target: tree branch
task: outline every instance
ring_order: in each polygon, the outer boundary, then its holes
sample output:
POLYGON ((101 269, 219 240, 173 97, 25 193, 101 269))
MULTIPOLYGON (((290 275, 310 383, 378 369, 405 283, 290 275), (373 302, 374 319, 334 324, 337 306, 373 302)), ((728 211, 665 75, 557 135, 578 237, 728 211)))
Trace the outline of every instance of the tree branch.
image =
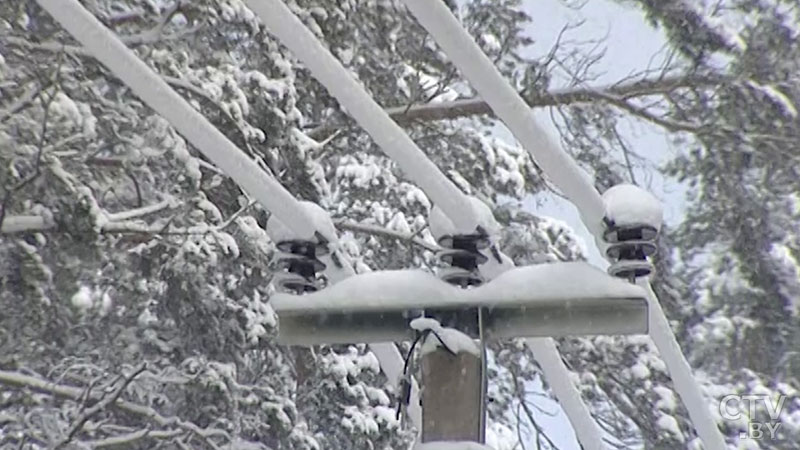
POLYGON ((417 237, 413 234, 406 234, 387 229, 379 226, 359 223, 346 220, 339 220, 334 222, 337 228, 362 233, 391 238, 401 241, 417 245, 434 253, 442 249, 436 245, 431 244, 417 237))
MULTIPOLYGON (((585 87, 557 89, 549 92, 524 95, 525 99, 530 108, 557 106, 602 101, 623 102, 632 98, 665 94, 678 89, 691 88, 714 87, 728 80, 722 77, 705 77, 690 75, 649 79, 645 79, 599 87, 585 87)), ((486 102, 479 98, 432 103, 410 107, 403 106, 386 108, 387 113, 399 124, 405 124, 415 121, 449 120, 480 115, 493 115, 492 110, 486 102)), ((309 136, 314 137, 327 133, 336 126, 322 125, 310 130, 309 136)), ((639 110, 630 112, 639 115, 639 110)))
MULTIPOLYGON (((119 399, 109 406, 134 415, 141 416, 154 422, 161 427, 177 427, 189 432, 201 438, 214 449, 220 448, 209 438, 216 436, 222 436, 230 441, 230 435, 223 430, 212 428, 201 428, 194 423, 185 421, 177 417, 164 417, 151 407, 141 405, 128 401, 119 399)), ((39 392, 70 399, 74 401, 80 401, 86 392, 80 388, 53 383, 35 376, 25 375, 18 372, 0 370, 0 384, 30 389, 39 392)), ((99 394, 89 395, 94 399, 100 400, 99 394)))
MULTIPOLYGON (((53 41, 34 43, 24 39, 11 36, 2 36, 0 40, 12 46, 30 50, 50 52, 63 52, 71 55, 83 57, 94 57, 91 53, 81 46, 67 45, 53 41)), ((197 31, 198 27, 189 28, 175 33, 162 35, 160 25, 152 29, 138 34, 119 36, 120 40, 129 47, 156 43, 166 41, 179 40, 197 31)))
MULTIPOLYGON (((83 412, 74 423, 67 435, 62 441, 55 445, 55 449, 60 449, 69 443, 83 428, 87 421, 104 410, 108 407, 116 402, 135 378, 140 374, 146 370, 146 363, 142 363, 127 376, 123 377, 122 382, 111 394, 103 398, 91 407, 83 412)), ((86 396, 89 397, 91 392, 89 387, 86 392, 86 396)))
POLYGON ((9 118, 34 101, 41 93, 45 89, 50 85, 42 87, 37 83, 32 83, 18 99, 5 110, 0 111, 0 123, 2 123, 9 118))
POLYGON ((175 429, 165 430, 151 430, 146 428, 133 432, 92 441, 85 441, 81 443, 93 448, 116 447, 123 446, 130 448, 134 443, 145 438, 162 439, 168 439, 178 436, 185 431, 175 429))
POLYGON ((107 218, 112 222, 129 220, 155 213, 165 209, 177 207, 178 205, 174 200, 168 199, 155 204, 117 213, 108 213, 107 218))

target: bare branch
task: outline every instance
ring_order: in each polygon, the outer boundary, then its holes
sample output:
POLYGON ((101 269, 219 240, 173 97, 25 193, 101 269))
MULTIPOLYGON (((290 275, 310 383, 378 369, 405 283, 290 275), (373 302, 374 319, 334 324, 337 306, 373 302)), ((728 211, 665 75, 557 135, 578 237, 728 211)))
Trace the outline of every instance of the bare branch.
MULTIPOLYGON (((679 89, 692 88, 713 87, 729 80, 721 77, 703 77, 690 75, 651 79, 641 79, 636 81, 599 87, 583 87, 559 89, 543 93, 534 93, 525 95, 526 102, 532 108, 558 106, 602 101, 616 104, 634 98, 665 94, 679 89)), ((406 124, 415 121, 449 120, 480 115, 493 115, 493 111, 486 102, 479 98, 432 103, 410 107, 403 106, 387 108, 387 112, 398 124, 406 124)), ((336 126, 321 125, 309 131, 308 136, 315 137, 326 133, 336 126)), ((632 110, 632 105, 624 105, 634 113, 641 116, 641 111, 632 110)), ((675 124, 665 122, 671 126, 675 124)))
POLYGON ((700 124, 673 120, 658 116, 649 112, 646 108, 637 106, 627 100, 611 94, 603 93, 597 93, 598 97, 617 107, 626 111, 635 116, 639 117, 673 132, 688 132, 695 133, 701 131, 704 127, 700 124))

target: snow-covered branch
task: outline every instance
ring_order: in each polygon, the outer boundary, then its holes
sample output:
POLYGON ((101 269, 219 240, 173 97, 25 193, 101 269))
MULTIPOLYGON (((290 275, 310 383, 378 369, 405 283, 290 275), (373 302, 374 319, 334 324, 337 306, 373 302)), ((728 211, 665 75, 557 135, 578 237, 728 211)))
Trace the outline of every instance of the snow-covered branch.
POLYGON ((158 212, 168 208, 172 208, 177 206, 176 202, 170 199, 167 199, 155 204, 143 207, 116 213, 111 213, 107 214, 107 218, 111 221, 122 221, 134 219, 140 217, 158 212))
POLYGON ((148 438, 155 439, 170 439, 180 435, 185 432, 179 429, 161 430, 142 429, 137 431, 101 439, 90 441, 83 441, 82 443, 92 448, 119 447, 123 446, 130 447, 140 440, 148 438))
MULTIPOLYGON (((200 437, 206 443, 213 448, 217 447, 210 438, 217 436, 230 440, 228 433, 223 430, 212 428, 202 428, 191 422, 185 421, 177 417, 165 417, 152 408, 121 399, 118 399, 108 405, 124 412, 145 418, 162 427, 174 428, 176 427, 200 437)), ((0 384, 20 388, 33 390, 39 392, 80 402, 87 394, 84 389, 55 383, 35 376, 27 375, 13 371, 0 370, 0 384)), ((88 392, 89 399, 100 401, 102 396, 100 392, 88 392)))
MULTIPOLYGON (((98 414, 116 402, 135 378, 140 374, 146 370, 146 364, 142 363, 128 375, 121 378, 121 383, 109 394, 104 393, 102 398, 89 408, 84 410, 71 427, 65 438, 54 447, 57 449, 62 448, 75 438, 75 437, 83 428, 86 423, 94 416, 98 414)), ((87 388, 87 399, 91 391, 91 386, 87 388)))
MULTIPOLYGON (((15 47, 32 50, 59 53, 62 52, 76 56, 92 57, 91 53, 86 49, 80 46, 68 45, 58 42, 50 41, 35 43, 25 39, 9 36, 0 37, 0 41, 15 47)), ((159 27, 134 35, 120 36, 120 40, 128 46, 134 46, 151 44, 159 42, 181 39, 197 31, 197 28, 192 28, 169 34, 161 34, 159 27)))
POLYGON ((342 230, 347 230, 355 232, 363 233, 395 239, 404 242, 412 243, 432 252, 436 252, 441 249, 437 246, 432 244, 420 238, 414 234, 408 234, 399 232, 375 225, 364 224, 346 220, 340 220, 335 222, 336 227, 342 230))
POLYGON ((24 232, 44 231, 54 227, 55 223, 44 216, 32 215, 20 215, 18 216, 6 216, 0 228, 0 234, 8 234, 24 232))

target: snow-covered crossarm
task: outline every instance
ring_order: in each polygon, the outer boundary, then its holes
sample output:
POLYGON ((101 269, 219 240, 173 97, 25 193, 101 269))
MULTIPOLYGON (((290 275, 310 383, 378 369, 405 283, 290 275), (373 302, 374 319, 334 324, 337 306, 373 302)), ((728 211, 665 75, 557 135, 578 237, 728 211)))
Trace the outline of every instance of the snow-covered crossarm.
MULTIPOLYGON (((304 207, 276 180, 270 176, 218 130, 211 123, 143 62, 112 32, 101 23, 76 0, 37 0, 43 9, 55 18, 64 28, 150 107, 165 118, 190 142, 282 222, 291 225, 293 236, 313 240, 318 232, 334 243, 336 239, 335 230, 327 226, 331 219, 321 216, 312 208, 304 207)), ((394 344, 375 344, 370 347, 391 383, 396 383, 402 375, 403 358, 394 344)), ((421 425, 421 412, 418 399, 418 387, 413 383, 409 413, 412 422, 418 429, 421 425)), ((354 273, 351 265, 343 264, 340 270, 330 270, 332 283, 354 273)), ((30 224, 39 225, 38 219, 26 219, 11 223, 16 227, 30 224)))
POLYGON ((432 200, 461 224, 473 230, 481 223, 461 192, 416 145, 409 137, 372 98, 356 80, 288 8, 281 0, 245 0, 246 4, 256 13, 271 33, 297 57, 369 134, 385 153, 398 163, 408 177, 421 187, 432 200))
MULTIPOLYGON (((583 221, 601 248, 605 250, 603 243, 605 204, 587 176, 577 164, 535 120, 528 106, 515 90, 502 76, 489 58, 480 48, 449 10, 444 2, 432 2, 425 0, 402 0, 420 23, 432 36, 481 96, 543 169, 545 173, 578 209, 583 221)), ((640 281, 646 286, 650 315, 650 334, 665 362, 698 433, 706 447, 711 450, 724 450, 725 442, 693 376, 691 368, 682 353, 658 300, 646 281, 640 281)))
POLYGON ((409 322, 426 309, 461 311, 483 307, 486 336, 495 339, 505 338, 605 334, 643 334, 647 332, 647 308, 644 291, 639 287, 614 278, 584 262, 570 262, 528 266, 510 270, 482 286, 468 290, 457 288, 421 270, 384 271, 357 275, 319 292, 300 297, 287 294, 276 294, 271 302, 279 318, 279 338, 283 343, 305 345, 327 343, 388 342, 414 338, 409 322))

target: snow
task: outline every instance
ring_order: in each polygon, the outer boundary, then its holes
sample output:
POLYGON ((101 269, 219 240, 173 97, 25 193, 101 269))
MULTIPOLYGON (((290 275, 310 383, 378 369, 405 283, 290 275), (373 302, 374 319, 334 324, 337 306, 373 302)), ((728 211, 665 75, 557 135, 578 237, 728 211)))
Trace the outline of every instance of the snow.
POLYGON ((500 41, 495 34, 487 33, 483 33, 480 38, 485 45, 488 50, 497 52, 501 50, 502 46, 500 41))
POLYGON ((771 102, 778 106, 782 112, 782 113, 791 118, 798 118, 798 110, 791 99, 777 88, 771 85, 763 85, 751 80, 747 81, 747 83, 752 89, 762 94, 771 102))
POLYGON ((83 120, 80 110, 75 102, 62 91, 58 91, 53 98, 50 108, 51 113, 55 118, 59 118, 69 123, 73 126, 78 126, 82 124, 83 120))
POLYGON ((656 423, 658 427, 667 432, 673 435, 677 440, 681 442, 685 442, 685 438, 683 434, 680 429, 679 425, 677 421, 672 415, 662 414, 659 418, 656 423))
POLYGON ((608 297, 627 298, 643 298, 645 294, 641 288, 610 276, 585 262, 568 262, 553 264, 543 264, 512 269, 505 272, 493 280, 476 288, 465 290, 453 286, 422 270, 391 270, 355 275, 321 291, 305 295, 302 302, 298 302, 296 296, 288 294, 276 294, 272 299, 273 306, 278 314, 292 311, 339 312, 353 310, 364 312, 376 311, 420 309, 431 306, 433 300, 438 307, 460 307, 466 305, 506 306, 564 301, 591 301, 608 297))
POLYGON ((452 299, 458 296, 459 289, 440 280, 431 274, 420 270, 386 270, 355 275, 323 290, 303 296, 302 303, 298 303, 296 296, 285 294, 276 294, 272 299, 272 304, 279 316, 282 311, 298 308, 311 309, 321 312, 326 310, 333 311, 340 311, 352 306, 357 302, 360 311, 382 310, 388 307, 399 309, 417 307, 427 299, 433 298, 452 299))
POLYGON ((644 364, 638 363, 631 367, 630 371, 633 376, 638 379, 645 379, 650 377, 650 371, 644 364))
POLYGON ((518 302, 527 299, 549 300, 578 298, 585 299, 598 299, 606 297, 643 298, 644 293, 639 287, 610 276, 597 268, 585 262, 566 262, 562 263, 541 264, 513 269, 505 272, 490 282, 478 288, 470 290, 476 296, 486 299, 498 299, 495 304, 518 302))
POLYGON ((441 207, 451 217, 473 230, 479 219, 456 186, 446 178, 439 169, 409 137, 400 126, 391 119, 386 112, 365 90, 361 85, 326 48, 280 0, 246 0, 247 5, 256 13, 267 27, 311 72, 368 133, 386 154, 396 161, 405 174, 423 189, 435 204, 441 207))
MULTIPOLYGON (((439 206, 434 206, 429 217, 429 225, 432 234, 437 240, 444 236, 472 234, 476 233, 476 227, 462 226, 467 222, 458 222, 458 226, 439 206)), ((477 225, 482 227, 486 231, 490 237, 497 237, 500 232, 500 226, 496 220, 492 211, 486 204, 479 199, 473 196, 466 196, 474 216, 478 218, 477 225)))
POLYGON ((490 447, 479 443, 463 441, 439 441, 441 442, 419 443, 414 446, 412 450, 495 450, 490 447))
POLYGON ((669 412, 673 412, 677 409, 677 404, 674 393, 672 390, 664 386, 656 386, 652 389, 659 397, 656 403, 657 408, 663 411, 669 412))
POLYGON ((605 207, 605 216, 617 226, 644 224, 650 225, 660 229, 663 218, 661 203, 650 193, 632 184, 621 184, 612 187, 603 193, 602 197, 605 207))
POLYGON ((85 312, 91 308, 94 304, 92 297, 92 292, 89 287, 84 285, 80 287, 78 291, 71 297, 71 304, 82 312, 85 312))
POLYGON ((447 350, 457 354, 463 352, 471 353, 477 357, 481 357, 481 352, 474 340, 467 335, 455 329, 444 327, 436 320, 431 318, 422 317, 411 320, 410 327, 418 331, 430 330, 439 337, 430 335, 426 338, 421 349, 421 354, 425 354, 433 352, 442 346, 442 341, 447 350))
POLYGON ((330 242, 334 243, 338 241, 337 231, 327 211, 315 203, 308 201, 298 201, 297 206, 304 211, 305 215, 309 220, 309 224, 311 228, 300 229, 287 225, 275 215, 271 216, 267 223, 267 233, 274 242, 280 242, 290 240, 315 240, 315 232, 319 232, 323 236, 330 242))

